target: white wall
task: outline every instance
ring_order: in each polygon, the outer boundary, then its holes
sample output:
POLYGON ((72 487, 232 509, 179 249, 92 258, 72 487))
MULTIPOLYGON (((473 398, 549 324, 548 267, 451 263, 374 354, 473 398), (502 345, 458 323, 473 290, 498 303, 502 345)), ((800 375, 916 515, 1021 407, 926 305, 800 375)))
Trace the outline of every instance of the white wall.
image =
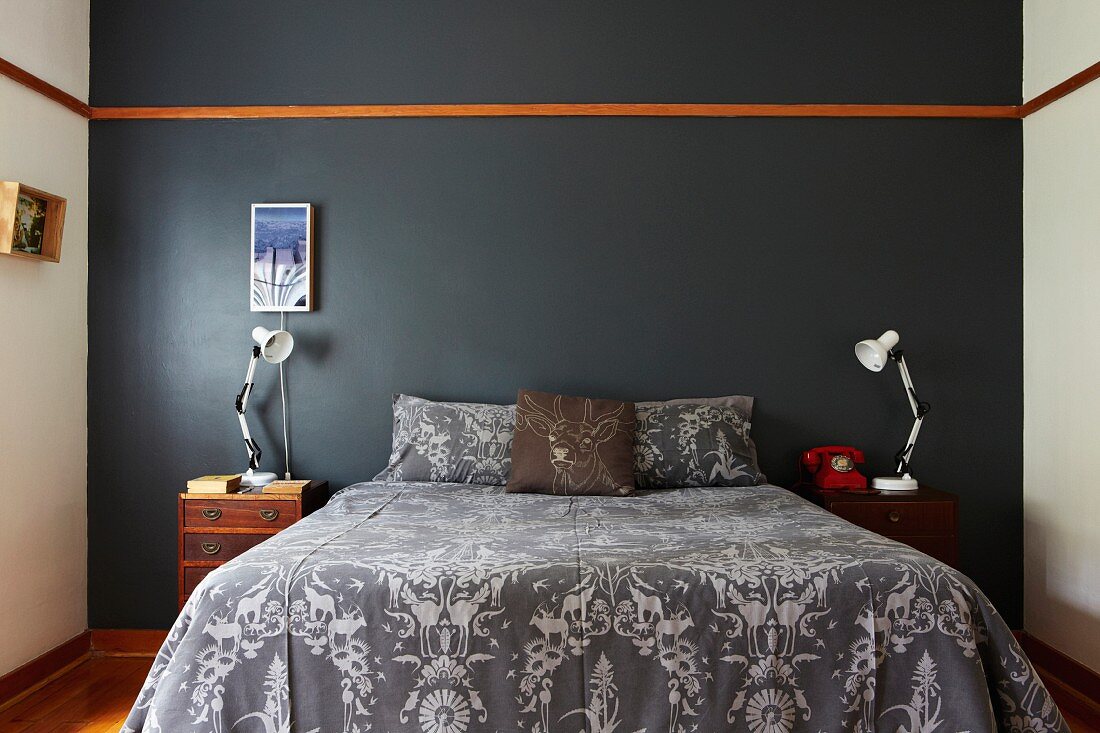
MULTIPOLYGON (((87 457, 86 450, 88 121, 6 78, 0 77, 0 179, 21 181, 68 199, 61 263, 53 265, 0 255, 0 482, 0 675, 5 673, 85 630, 87 623, 87 457)), ((80 98, 88 98, 88 0, 0 0, 0 55, 80 98)))
POLYGON ((1075 74, 1100 61, 1100 4, 1092 0, 1024 0, 1024 70, 1023 97, 1026 102, 1075 74))
MULTIPOLYGON (((1100 341, 1100 83, 1096 81, 1024 119, 1024 410, 1025 630, 1095 670, 1100 670, 1100 341)), ((1026 0, 1024 21, 1025 57, 1024 99, 1029 99, 1100 60, 1100 4, 1093 0, 1026 0)))

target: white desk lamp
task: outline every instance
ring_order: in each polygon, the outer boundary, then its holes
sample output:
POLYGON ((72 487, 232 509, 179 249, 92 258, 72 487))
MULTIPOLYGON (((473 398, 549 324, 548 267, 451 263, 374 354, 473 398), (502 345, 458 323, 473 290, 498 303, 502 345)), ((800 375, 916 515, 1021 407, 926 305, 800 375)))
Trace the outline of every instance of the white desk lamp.
POLYGON ((899 335, 896 331, 888 330, 877 339, 867 339, 856 344, 855 353, 860 362, 871 371, 880 373, 889 359, 897 363, 906 394, 913 412, 915 421, 905 447, 894 456, 898 464, 896 476, 873 478, 872 488, 885 492, 912 491, 918 489, 918 482, 911 476, 909 462, 923 419, 930 409, 930 405, 918 399, 902 351, 894 349, 899 341, 899 335))
MULTIPOLYGON (((287 358, 293 350, 294 342, 292 335, 284 330, 271 331, 259 326, 252 330, 252 337, 259 344, 253 347, 244 385, 236 400, 236 409, 249 457, 249 467, 242 478, 241 485, 245 487, 262 487, 278 479, 275 473, 258 471, 262 454, 262 450, 251 437, 245 415, 248 399, 254 385, 253 378, 258 359, 262 357, 268 363, 279 364, 287 358)), ((284 444, 286 441, 285 402, 284 403, 284 444)), ((289 478, 289 456, 287 477, 289 478)))

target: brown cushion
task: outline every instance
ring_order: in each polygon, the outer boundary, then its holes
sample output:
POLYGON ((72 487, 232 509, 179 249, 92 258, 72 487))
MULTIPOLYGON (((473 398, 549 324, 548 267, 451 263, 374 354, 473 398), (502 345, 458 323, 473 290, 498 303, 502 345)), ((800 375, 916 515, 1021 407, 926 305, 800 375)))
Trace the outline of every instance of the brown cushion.
POLYGON ((564 396, 521 389, 517 397, 516 422, 512 451, 512 472, 506 487, 507 492, 542 493, 564 495, 630 495, 634 490, 633 459, 634 403, 564 396))

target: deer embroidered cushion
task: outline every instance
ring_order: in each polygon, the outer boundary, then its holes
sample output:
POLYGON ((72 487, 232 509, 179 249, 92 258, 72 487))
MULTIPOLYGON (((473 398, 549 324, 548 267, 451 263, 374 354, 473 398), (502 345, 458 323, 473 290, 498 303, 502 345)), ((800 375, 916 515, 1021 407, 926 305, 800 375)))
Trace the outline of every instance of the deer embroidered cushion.
POLYGON ((375 477, 375 481, 418 481, 504 485, 509 479, 515 412, 514 406, 473 403, 435 402, 417 397, 400 394, 393 397, 393 436, 392 451, 387 467, 375 477))
POLYGON ((751 486, 766 483, 766 478, 757 465, 756 449, 750 437, 751 420, 738 406, 718 404, 686 403, 677 400, 663 403, 640 403, 637 408, 634 447, 634 465, 635 479, 639 488, 654 489, 705 486, 751 486))
POLYGON ((564 495, 595 495, 624 496, 633 493, 635 487, 632 458, 635 409, 633 403, 580 397, 569 397, 521 389, 517 398, 515 431, 512 449, 512 473, 505 489, 509 492, 542 493, 564 495))

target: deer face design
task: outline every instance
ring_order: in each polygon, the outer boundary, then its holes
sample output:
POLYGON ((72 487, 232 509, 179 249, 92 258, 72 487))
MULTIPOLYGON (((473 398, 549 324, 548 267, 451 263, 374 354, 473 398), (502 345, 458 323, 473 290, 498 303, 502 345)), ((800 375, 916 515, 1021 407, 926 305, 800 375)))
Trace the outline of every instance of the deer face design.
POLYGON ((550 461, 555 471, 555 489, 586 489, 610 478, 597 452, 598 446, 613 437, 619 429, 619 417, 625 406, 597 418, 593 418, 591 401, 586 399, 583 419, 578 421, 565 418, 561 411, 561 396, 556 397, 552 411, 535 403, 529 396, 525 395, 525 404, 517 406, 517 427, 529 426, 538 435, 547 439, 549 444, 550 461))

